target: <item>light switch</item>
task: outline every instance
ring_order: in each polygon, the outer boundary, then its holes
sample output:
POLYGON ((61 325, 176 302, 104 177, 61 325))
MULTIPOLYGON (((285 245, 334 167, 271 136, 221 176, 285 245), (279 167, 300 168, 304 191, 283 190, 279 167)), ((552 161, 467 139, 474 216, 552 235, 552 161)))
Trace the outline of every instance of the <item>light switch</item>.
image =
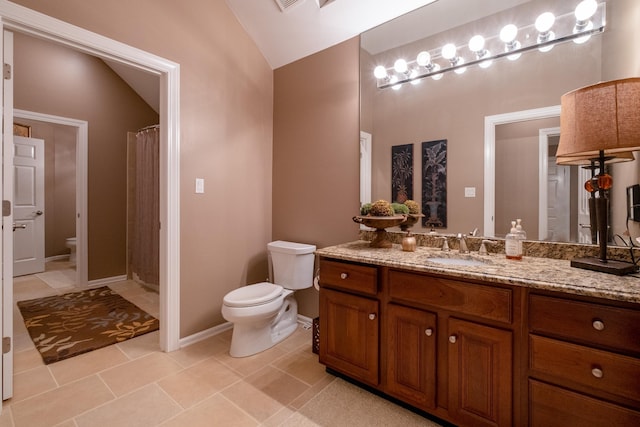
POLYGON ((464 188, 465 193, 464 193, 466 198, 475 198, 476 196, 476 188, 474 187, 465 187, 465 190, 464 188))
POLYGON ((195 193, 204 193, 204 179, 200 178, 196 178, 195 183, 195 193))

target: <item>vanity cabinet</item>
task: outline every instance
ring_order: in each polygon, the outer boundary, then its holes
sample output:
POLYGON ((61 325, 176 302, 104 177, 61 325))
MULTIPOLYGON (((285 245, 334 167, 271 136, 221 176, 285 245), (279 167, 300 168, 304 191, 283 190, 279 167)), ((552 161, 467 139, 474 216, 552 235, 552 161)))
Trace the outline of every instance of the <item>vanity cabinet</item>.
POLYGON ((514 361, 515 334, 520 324, 519 316, 519 289, 451 279, 428 274, 320 258, 320 361, 329 368, 362 382, 415 407, 462 426, 509 426, 513 425, 514 361))
POLYGON ((630 306, 622 306, 609 301, 594 301, 560 295, 530 293, 529 298, 529 377, 528 381, 530 425, 534 427, 543 426, 640 426, 640 310, 630 306))

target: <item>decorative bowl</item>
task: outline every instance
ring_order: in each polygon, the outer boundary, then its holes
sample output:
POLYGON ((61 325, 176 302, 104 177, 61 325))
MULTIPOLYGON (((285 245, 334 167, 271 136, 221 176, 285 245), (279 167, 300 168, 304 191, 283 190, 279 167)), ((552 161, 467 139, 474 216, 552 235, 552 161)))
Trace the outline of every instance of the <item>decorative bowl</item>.
POLYGON ((354 216, 352 221, 376 229, 376 237, 370 244, 371 247, 382 248, 388 248, 392 247, 392 243, 389 239, 385 228, 392 227, 402 224, 407 220, 407 215, 396 215, 392 216, 354 216))

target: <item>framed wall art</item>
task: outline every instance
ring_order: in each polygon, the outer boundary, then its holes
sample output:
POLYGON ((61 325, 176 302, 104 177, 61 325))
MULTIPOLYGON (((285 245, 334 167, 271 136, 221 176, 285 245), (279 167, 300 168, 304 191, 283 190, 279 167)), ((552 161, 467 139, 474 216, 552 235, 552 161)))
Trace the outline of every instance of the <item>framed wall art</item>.
POLYGON ((423 226, 430 228, 447 228, 447 190, 446 186, 447 180, 447 140, 435 140, 437 141, 422 142, 422 211, 424 215, 423 222, 423 226))
POLYGON ((392 201, 400 203, 413 198, 413 144, 392 146, 392 162, 391 166, 392 172, 392 201))

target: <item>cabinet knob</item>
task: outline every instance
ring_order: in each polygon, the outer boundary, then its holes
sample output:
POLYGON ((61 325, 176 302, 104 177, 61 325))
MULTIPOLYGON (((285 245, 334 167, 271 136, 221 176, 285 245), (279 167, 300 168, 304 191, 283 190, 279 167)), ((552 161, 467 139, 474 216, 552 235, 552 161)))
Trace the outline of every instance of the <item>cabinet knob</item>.
POLYGON ((432 336, 433 334, 433 329, 431 328, 427 328, 425 331, 426 336, 432 336))
POLYGON ((593 328, 599 331, 600 331, 604 330, 605 326, 603 321, 598 319, 594 319, 592 324, 593 328))
POLYGON ((345 279, 347 279, 348 275, 347 273, 341 273, 340 276, 340 278, 344 280, 345 279))
POLYGON ((450 335, 448 339, 450 343, 456 343, 457 341, 457 336, 455 335, 450 335))
POLYGON ((595 367, 591 370, 592 374, 595 378, 602 378, 603 376, 603 371, 601 368, 595 367))
POLYGON ((368 317, 369 317, 370 320, 375 320, 376 318, 376 314, 374 313, 370 313, 368 317))

